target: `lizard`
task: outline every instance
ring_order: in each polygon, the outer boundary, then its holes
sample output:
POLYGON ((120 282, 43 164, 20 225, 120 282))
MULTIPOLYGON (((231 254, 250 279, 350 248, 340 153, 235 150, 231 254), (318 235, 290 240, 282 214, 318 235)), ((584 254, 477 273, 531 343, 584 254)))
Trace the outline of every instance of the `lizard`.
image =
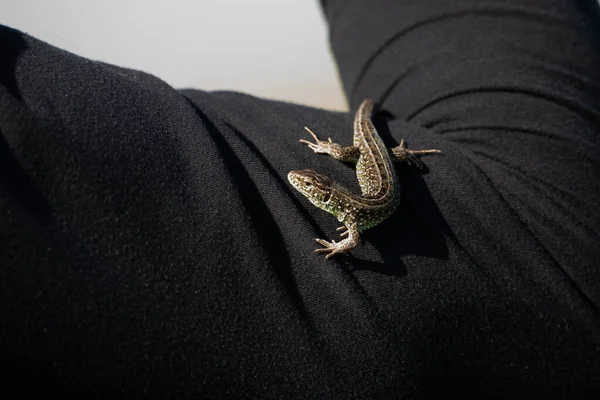
POLYGON ((408 150, 402 139, 399 145, 389 150, 384 144, 371 120, 375 102, 371 99, 365 99, 355 113, 354 126, 353 145, 344 147, 328 138, 327 142, 319 139, 316 134, 306 127, 314 142, 301 139, 301 143, 305 144, 317 154, 327 154, 340 161, 355 163, 357 178, 362 194, 358 195, 338 184, 327 176, 310 169, 290 171, 287 176, 289 182, 314 205, 336 217, 343 225, 337 229, 344 238, 340 242, 315 239, 322 246, 314 251, 318 253, 326 253, 326 260, 337 254, 347 253, 360 244, 360 234, 384 221, 395 212, 400 202, 400 189, 393 162, 406 162, 421 168, 423 163, 417 156, 440 153, 440 150, 408 150))

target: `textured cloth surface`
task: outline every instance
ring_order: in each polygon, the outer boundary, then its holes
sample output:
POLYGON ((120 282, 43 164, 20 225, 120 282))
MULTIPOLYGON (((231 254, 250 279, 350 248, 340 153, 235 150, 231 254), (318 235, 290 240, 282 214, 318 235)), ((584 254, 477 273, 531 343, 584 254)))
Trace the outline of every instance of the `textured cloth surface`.
POLYGON ((367 95, 382 103, 375 124, 389 146, 405 139, 412 148, 439 148, 444 154, 425 158, 425 171, 398 165, 403 200, 392 218, 364 234, 362 245, 350 255, 328 261, 314 253, 316 237, 334 239, 338 222, 295 191, 286 180, 288 170, 312 168, 358 190, 353 167, 314 153, 297 141, 308 137, 303 126, 343 144, 351 144, 353 113, 335 113, 233 93, 178 90, 147 74, 81 58, 9 28, 0 28, 0 361, 3 389, 81 398, 283 398, 593 398, 600 395, 600 20, 596 1, 538 0, 440 0, 436 1, 334 0, 323 2, 333 50, 352 109, 367 95))

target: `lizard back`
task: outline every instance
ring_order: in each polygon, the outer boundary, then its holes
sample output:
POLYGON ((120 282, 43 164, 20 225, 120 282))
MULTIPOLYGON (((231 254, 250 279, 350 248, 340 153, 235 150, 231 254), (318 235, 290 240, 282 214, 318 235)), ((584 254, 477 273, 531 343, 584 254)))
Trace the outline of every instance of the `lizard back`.
MULTIPOLYGON (((351 201, 359 211, 357 217, 360 229, 367 229, 386 219, 397 208, 400 196, 394 165, 387 149, 371 120, 374 107, 374 103, 371 99, 367 99, 362 102, 357 111, 354 122, 354 130, 353 145, 359 148, 360 156, 356 165, 356 175, 362 193, 362 197, 350 195, 351 201)), ((344 191, 346 196, 351 193, 344 191)))

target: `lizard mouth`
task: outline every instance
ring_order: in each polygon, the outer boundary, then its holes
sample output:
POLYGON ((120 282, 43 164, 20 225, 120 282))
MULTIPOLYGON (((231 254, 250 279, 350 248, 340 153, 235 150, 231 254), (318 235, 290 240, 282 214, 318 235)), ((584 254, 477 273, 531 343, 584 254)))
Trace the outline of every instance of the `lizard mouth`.
POLYGON ((302 193, 306 195, 306 191, 301 183, 302 182, 302 178, 301 171, 298 171, 295 170, 291 171, 287 174, 287 178, 291 185, 297 190, 302 193))
POLYGON ((296 171, 291 171, 287 174, 287 178, 290 183, 294 186, 296 187, 297 185, 298 179, 298 175, 296 171))

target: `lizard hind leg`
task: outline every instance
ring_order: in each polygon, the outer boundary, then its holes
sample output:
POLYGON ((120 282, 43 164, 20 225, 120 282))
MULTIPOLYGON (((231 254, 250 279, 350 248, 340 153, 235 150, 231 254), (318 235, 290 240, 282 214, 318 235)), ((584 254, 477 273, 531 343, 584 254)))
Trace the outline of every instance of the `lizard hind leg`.
POLYGON ((307 140, 301 139, 300 142, 306 145, 317 154, 327 154, 340 161, 357 162, 360 155, 360 151, 358 147, 352 146, 343 147, 337 143, 332 142, 331 138, 324 140, 319 139, 315 133, 307 127, 305 128, 313 138, 315 142, 311 142, 307 140))
POLYGON ((436 149, 418 150, 411 150, 406 148, 404 141, 404 139, 402 139, 399 145, 391 149, 391 151, 394 156, 395 161, 400 162, 404 161, 410 165, 414 165, 420 169, 423 167, 423 163, 418 156, 433 154, 437 154, 442 152, 436 149))

